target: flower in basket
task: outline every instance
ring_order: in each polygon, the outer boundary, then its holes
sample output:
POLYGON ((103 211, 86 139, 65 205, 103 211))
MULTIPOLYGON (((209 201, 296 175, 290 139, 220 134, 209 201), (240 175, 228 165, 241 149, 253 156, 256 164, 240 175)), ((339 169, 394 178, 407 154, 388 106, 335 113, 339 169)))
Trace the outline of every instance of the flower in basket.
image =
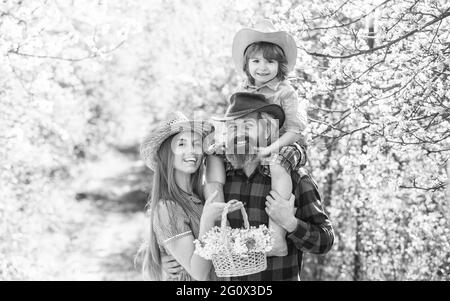
POLYGON ((195 250, 195 254, 196 254, 206 259, 212 259, 212 256, 216 254, 224 251, 225 245, 223 244, 223 240, 221 236, 221 230, 219 227, 215 226, 203 236, 201 240, 198 239, 194 240, 195 250))
POLYGON ((195 247, 195 253, 206 259, 212 259, 213 255, 223 254, 228 251, 229 253, 243 257, 247 256, 251 253, 268 253, 272 248, 273 240, 272 235, 272 231, 268 229, 266 225, 261 225, 258 227, 251 227, 247 229, 233 229, 229 227, 225 227, 225 232, 220 228, 216 226, 209 231, 199 240, 198 239, 194 241, 195 247), (227 239, 227 244, 224 243, 224 233, 227 239))

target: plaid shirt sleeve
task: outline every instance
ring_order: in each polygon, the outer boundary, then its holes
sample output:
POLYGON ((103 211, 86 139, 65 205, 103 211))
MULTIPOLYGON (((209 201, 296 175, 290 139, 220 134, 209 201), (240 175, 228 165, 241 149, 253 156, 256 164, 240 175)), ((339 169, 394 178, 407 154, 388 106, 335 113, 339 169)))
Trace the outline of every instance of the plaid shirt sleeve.
POLYGON ((291 233, 288 236, 299 250, 306 252, 317 254, 326 254, 331 248, 334 241, 334 231, 330 221, 323 208, 317 187, 312 178, 307 175, 300 176, 300 178, 295 189, 295 205, 297 208, 295 215, 297 219, 297 228, 291 233))

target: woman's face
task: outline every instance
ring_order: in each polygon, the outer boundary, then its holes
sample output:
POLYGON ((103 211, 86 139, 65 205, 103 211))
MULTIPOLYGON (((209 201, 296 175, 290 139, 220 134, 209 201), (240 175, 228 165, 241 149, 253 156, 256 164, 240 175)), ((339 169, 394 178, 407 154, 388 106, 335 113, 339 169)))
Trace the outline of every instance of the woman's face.
POLYGON ((201 164, 203 151, 202 148, 202 139, 201 135, 195 132, 189 131, 185 131, 187 132, 182 132, 175 135, 172 141, 172 150, 174 154, 174 169, 178 171, 183 173, 190 174, 195 173, 201 164))

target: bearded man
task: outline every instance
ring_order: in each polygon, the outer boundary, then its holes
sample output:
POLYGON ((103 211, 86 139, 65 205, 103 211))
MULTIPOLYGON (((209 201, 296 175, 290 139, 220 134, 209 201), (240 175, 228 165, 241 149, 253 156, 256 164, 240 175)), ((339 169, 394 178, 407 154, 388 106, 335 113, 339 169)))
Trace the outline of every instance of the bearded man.
MULTIPOLYGON (((326 254, 331 248, 334 241, 334 232, 331 223, 322 206, 317 186, 310 176, 292 171, 291 176, 293 189, 290 200, 283 199, 279 194, 271 190, 271 182, 269 166, 263 163, 257 154, 258 148, 267 146, 278 137, 278 130, 283 124, 285 116, 281 107, 275 104, 269 104, 262 94, 246 93, 236 93, 231 96, 230 104, 224 117, 215 119, 224 123, 226 142, 224 158, 225 170, 224 183, 206 183, 205 188, 206 197, 215 190, 219 190, 219 195, 222 191, 225 202, 235 199, 243 202, 249 219, 250 226, 268 225, 270 218, 287 231, 286 237, 288 248, 288 255, 281 257, 267 257, 267 270, 258 273, 240 277, 232 277, 231 280, 256 281, 277 281, 300 280, 299 276, 301 269, 303 252, 318 254, 326 254)), ((232 228, 240 228, 243 224, 243 219, 239 211, 228 214, 228 219, 232 228)))

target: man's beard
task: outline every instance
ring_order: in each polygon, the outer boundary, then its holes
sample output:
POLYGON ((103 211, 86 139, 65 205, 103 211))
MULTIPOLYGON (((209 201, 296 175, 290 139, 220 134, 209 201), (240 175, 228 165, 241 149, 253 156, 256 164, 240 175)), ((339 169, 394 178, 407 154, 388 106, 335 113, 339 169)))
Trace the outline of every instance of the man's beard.
POLYGON ((247 135, 238 137, 234 136, 228 139, 226 150, 226 157, 228 161, 232 164, 233 168, 237 169, 241 169, 249 163, 254 162, 257 158, 257 150, 256 152, 257 142, 253 139, 252 139, 247 135))

